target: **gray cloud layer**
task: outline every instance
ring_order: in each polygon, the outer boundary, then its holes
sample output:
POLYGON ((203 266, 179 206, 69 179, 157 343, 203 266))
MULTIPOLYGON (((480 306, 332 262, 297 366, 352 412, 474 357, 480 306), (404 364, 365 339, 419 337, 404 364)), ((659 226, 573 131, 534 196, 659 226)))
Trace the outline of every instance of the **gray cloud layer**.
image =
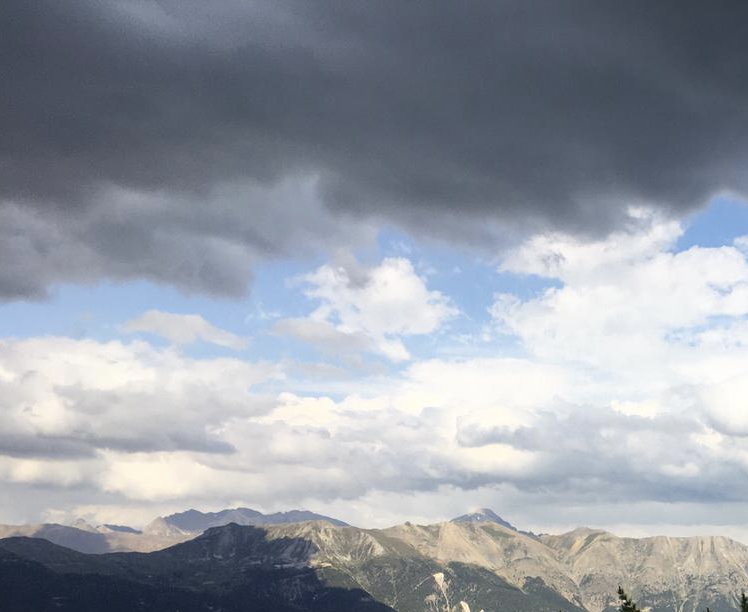
POLYGON ((71 0, 67 2, 7 0, 0 7, 0 52, 4 94, 0 100, 0 242, 5 270, 0 273, 0 297, 39 296, 53 282, 143 277, 193 290, 236 296, 246 289, 252 261, 351 239, 350 229, 339 231, 341 213, 388 219, 447 239, 495 241, 497 232, 554 227, 585 233, 605 232, 623 221, 626 204, 642 201, 677 213, 694 208, 719 189, 744 190, 748 135, 748 44, 742 30, 748 16, 746 3, 728 2, 715 7, 693 2, 442 2, 435 4, 322 0, 312 3, 281 0, 245 2, 71 0))

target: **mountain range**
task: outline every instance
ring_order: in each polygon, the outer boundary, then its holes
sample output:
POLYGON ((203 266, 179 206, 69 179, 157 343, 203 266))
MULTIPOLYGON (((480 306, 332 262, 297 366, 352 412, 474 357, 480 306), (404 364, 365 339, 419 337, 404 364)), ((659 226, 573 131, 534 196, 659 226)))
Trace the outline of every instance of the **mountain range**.
POLYGON ((203 512, 193 509, 163 517, 157 517, 140 530, 124 525, 111 524, 93 525, 82 519, 77 520, 71 525, 51 523, 20 525, 0 525, 0 538, 21 536, 45 539, 53 543, 84 553, 129 552, 150 552, 192 539, 211 527, 226 525, 232 523, 243 525, 287 524, 308 521, 324 521, 337 526, 347 526, 343 521, 308 511, 296 510, 267 514, 248 508, 240 507, 214 512, 203 512))
MULTIPOLYGON (((616 588, 623 584, 645 610, 655 612, 702 612, 708 605, 712 612, 735 610, 736 595, 748 585, 748 546, 721 536, 622 538, 604 531, 582 528, 560 535, 538 535, 522 532, 486 508, 444 523, 421 525, 407 523, 384 529, 360 529, 326 517, 306 521, 307 513, 264 515, 248 509, 235 509, 214 513, 186 512, 157 519, 159 538, 169 539, 169 530, 179 530, 184 541, 148 553, 128 552, 93 554, 52 543, 47 536, 59 537, 61 530, 44 525, 35 537, 5 537, 0 544, 0 599, 8 612, 55 610, 85 612, 137 610, 168 612, 308 611, 313 612, 428 612, 571 611, 609 612, 617 607, 616 588), (209 528, 197 536, 193 531, 210 522, 209 528), (212 525, 228 519, 230 524, 212 525)), ((147 536, 149 528, 135 534, 116 525, 82 529, 78 526, 66 528, 104 537, 111 545, 125 538, 147 536)))

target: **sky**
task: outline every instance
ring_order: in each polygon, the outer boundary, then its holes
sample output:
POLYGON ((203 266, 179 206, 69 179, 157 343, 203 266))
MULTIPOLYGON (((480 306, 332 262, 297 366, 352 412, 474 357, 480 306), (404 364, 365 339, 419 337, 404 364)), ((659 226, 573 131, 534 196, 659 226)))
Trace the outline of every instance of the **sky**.
POLYGON ((0 133, 0 523, 76 520, 141 526, 156 516, 193 507, 207 511, 243 505, 264 511, 310 508, 364 527, 445 520, 476 507, 490 507, 519 527, 547 533, 585 525, 633 535, 719 533, 748 541, 748 107, 744 3, 728 3, 718 12, 692 2, 452 2, 228 0, 208 4, 190 0, 7 0, 0 5, 0 133))

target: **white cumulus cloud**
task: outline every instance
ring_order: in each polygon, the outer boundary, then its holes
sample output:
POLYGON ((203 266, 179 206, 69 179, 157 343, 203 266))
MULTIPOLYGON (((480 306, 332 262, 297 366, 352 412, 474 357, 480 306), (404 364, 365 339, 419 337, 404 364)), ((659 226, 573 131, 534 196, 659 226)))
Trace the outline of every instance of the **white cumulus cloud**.
POLYGON ((416 272, 411 262, 405 258, 386 258, 377 266, 365 268, 347 256, 342 262, 327 264, 301 278, 306 296, 318 303, 316 307, 305 319, 287 319, 277 322, 274 329, 278 334, 291 336, 309 342, 325 351, 340 350, 347 352, 364 351, 378 353, 395 362, 407 361, 412 357, 404 342, 405 337, 434 333, 459 312, 450 299, 439 291, 429 289, 424 278, 416 272))

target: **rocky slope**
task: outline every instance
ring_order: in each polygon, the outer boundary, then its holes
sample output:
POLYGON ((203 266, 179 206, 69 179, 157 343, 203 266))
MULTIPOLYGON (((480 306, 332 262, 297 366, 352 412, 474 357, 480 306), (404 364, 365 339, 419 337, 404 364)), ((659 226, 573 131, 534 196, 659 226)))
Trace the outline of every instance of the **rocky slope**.
POLYGON ((645 538, 621 538, 603 531, 587 529, 580 529, 558 536, 542 536, 542 542, 555 552, 559 560, 566 568, 569 576, 579 587, 579 595, 584 606, 590 610, 602 610, 611 602, 611 595, 619 584, 625 584, 639 600, 657 610, 669 610, 688 612, 702 610, 708 605, 712 611, 733 609, 736 594, 748 587, 748 547, 729 538, 713 536, 678 538, 660 536, 645 538))
MULTIPOLYGON (((621 538, 600 530, 580 529, 561 535, 529 536, 483 512, 479 520, 461 520, 431 525, 404 524, 386 529, 362 529, 320 521, 253 527, 234 524, 208 529, 202 536, 151 554, 84 555, 24 537, 0 541, 0 549, 41 566, 57 575, 103 575, 148 586, 165 585, 175 590, 177 599, 182 588, 204 594, 213 605, 242 591, 266 603, 275 599, 298 610, 316 610, 312 603, 327 588, 330 601, 358 601, 374 610, 413 612, 580 611, 600 612, 616 609, 615 591, 622 583, 645 611, 660 612, 702 612, 708 605, 713 612, 733 611, 737 594, 748 585, 748 547, 724 537, 667 538, 621 538)), ((161 518, 152 531, 170 530, 179 528, 161 518)), ((114 531, 123 538, 139 535, 114 531)))
POLYGON ((443 562, 456 562, 488 569, 518 588, 524 588, 528 579, 538 579, 573 604, 581 602, 577 586, 568 574, 565 564, 559 561, 557 554, 545 544, 514 529, 495 522, 480 521, 472 522, 453 522, 422 526, 407 524, 384 530, 391 537, 407 543, 425 556, 443 562))

